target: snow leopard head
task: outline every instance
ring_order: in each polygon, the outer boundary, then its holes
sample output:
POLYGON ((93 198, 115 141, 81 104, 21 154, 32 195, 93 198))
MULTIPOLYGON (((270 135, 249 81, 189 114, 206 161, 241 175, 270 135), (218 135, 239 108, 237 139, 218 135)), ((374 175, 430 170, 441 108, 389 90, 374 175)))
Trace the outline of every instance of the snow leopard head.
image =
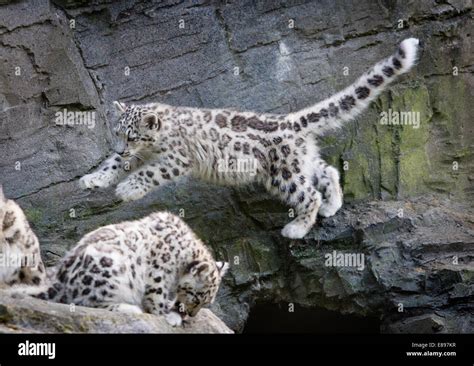
POLYGON ((188 266, 186 272, 179 282, 177 296, 177 307, 179 312, 194 317, 202 307, 212 303, 215 299, 217 293, 222 279, 229 267, 229 263, 223 262, 197 261, 193 261, 188 266))
POLYGON ((156 141, 157 133, 155 133, 161 129, 162 123, 158 115, 145 105, 128 105, 128 106, 115 100, 114 104, 120 114, 120 118, 114 130, 116 138, 115 149, 117 153, 124 157, 135 156, 139 158, 151 151, 156 141))

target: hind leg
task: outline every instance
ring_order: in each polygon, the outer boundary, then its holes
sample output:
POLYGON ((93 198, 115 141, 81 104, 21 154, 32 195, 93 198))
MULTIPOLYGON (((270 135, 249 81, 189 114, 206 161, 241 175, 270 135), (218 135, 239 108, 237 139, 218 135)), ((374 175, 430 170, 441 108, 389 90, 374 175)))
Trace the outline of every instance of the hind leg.
POLYGON ((302 189, 295 192, 297 198, 297 202, 292 204, 295 208, 297 216, 294 220, 287 224, 282 230, 282 235, 292 239, 298 239, 302 238, 310 231, 316 220, 316 217, 321 204, 322 198, 321 193, 319 192, 309 185, 307 185, 302 187, 302 189))
POLYGON ((317 191, 311 183, 310 178, 302 175, 297 176, 293 175, 288 179, 284 178, 289 176, 285 171, 285 166, 282 170, 284 175, 279 174, 274 176, 267 186, 268 190, 273 194, 277 195, 295 209, 297 216, 294 220, 287 224, 282 230, 282 235, 292 239, 299 239, 304 237, 310 230, 315 223, 318 210, 321 204, 322 198, 321 193, 317 191))
POLYGON ((343 193, 339 183, 339 173, 337 169, 332 166, 330 166, 322 160, 317 161, 317 168, 313 176, 313 185, 322 195, 322 201, 321 206, 319 209, 319 214, 324 217, 329 217, 334 215, 341 207, 343 203, 343 193))

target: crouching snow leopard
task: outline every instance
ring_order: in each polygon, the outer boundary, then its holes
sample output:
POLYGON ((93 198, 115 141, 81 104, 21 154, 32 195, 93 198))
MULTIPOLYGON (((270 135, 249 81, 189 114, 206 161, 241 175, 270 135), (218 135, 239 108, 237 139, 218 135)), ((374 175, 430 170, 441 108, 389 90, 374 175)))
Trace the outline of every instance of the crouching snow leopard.
POLYGON ((222 278, 228 268, 228 263, 214 261, 213 257, 205 246, 182 220, 168 212, 158 212, 136 221, 130 221, 102 227, 84 236, 73 249, 68 252, 56 268, 55 277, 45 285, 37 287, 27 286, 14 286, 12 293, 24 293, 41 299, 70 304, 134 313, 146 312, 159 315, 164 315, 168 323, 174 326, 180 325, 186 316, 195 316, 202 307, 214 301, 222 278))
POLYGON ((46 277, 46 270, 41 258, 39 243, 37 237, 31 229, 29 224, 21 208, 12 200, 7 199, 4 195, 2 187, 0 185, 0 287, 20 284, 41 285, 45 283, 46 277))
POLYGON ((416 62, 419 43, 417 39, 411 38, 403 41, 393 55, 376 64, 353 84, 340 92, 308 108, 285 115, 262 114, 224 109, 201 109, 171 106, 158 103, 143 105, 125 105, 114 102, 122 114, 116 129, 119 140, 115 154, 102 163, 97 171, 80 178, 80 185, 84 188, 106 187, 117 182, 127 176, 116 188, 116 195, 125 201, 139 199, 152 190, 183 176, 192 175, 213 182, 228 184, 242 184, 254 181, 262 182, 269 191, 295 208, 297 217, 283 228, 282 235, 291 238, 303 238, 315 223, 317 214, 327 217, 334 215, 343 204, 343 196, 339 181, 339 172, 333 167, 328 165, 320 156, 314 137, 330 130, 337 128, 360 113, 398 76, 409 71, 416 62), (255 169, 236 169, 222 162, 242 162, 248 161, 255 169))

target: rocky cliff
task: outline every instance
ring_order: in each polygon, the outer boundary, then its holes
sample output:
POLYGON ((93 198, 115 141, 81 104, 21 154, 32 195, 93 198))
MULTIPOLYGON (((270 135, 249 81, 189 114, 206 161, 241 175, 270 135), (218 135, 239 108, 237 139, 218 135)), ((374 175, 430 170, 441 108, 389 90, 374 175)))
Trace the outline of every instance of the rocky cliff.
POLYGON ((127 314, 112 312, 106 310, 52 303, 20 295, 12 295, 0 289, 0 333, 174 333, 178 334, 183 333, 187 334, 196 333, 202 334, 215 333, 223 334, 232 332, 223 322, 207 309, 202 310, 183 327, 171 327, 164 318, 148 314, 127 314))
POLYGON ((234 330, 241 330, 255 302, 288 302, 381 318, 384 332, 473 332, 473 149, 474 133, 471 104, 473 88, 472 2, 459 0, 441 1, 425 0, 408 3, 397 1, 238 1, 234 2, 194 1, 95 1, 90 5, 83 1, 2 1, 0 8, 0 180, 8 196, 19 200, 41 241, 45 262, 52 264, 85 233, 102 225, 142 216, 154 210, 166 209, 180 214, 219 256, 234 263, 214 309, 234 330), (391 88, 364 115, 336 134, 320 138, 326 159, 340 168, 346 204, 334 218, 322 220, 305 240, 289 242, 278 233, 288 219, 288 209, 267 195, 261 187, 224 188, 189 179, 156 192, 140 201, 126 204, 118 202, 111 191, 87 192, 78 190, 77 179, 97 166, 111 150, 110 126, 115 118, 110 101, 139 102, 161 101, 166 103, 199 107, 226 107, 283 113, 297 110, 327 96, 355 80, 370 65, 389 54, 396 44, 410 35, 424 40, 424 54, 415 70, 391 88), (335 251, 365 254, 365 269, 326 266, 324 255, 335 251), (419 112, 419 127, 380 124, 381 111, 419 112), (55 115, 63 110, 95 112, 93 124, 57 125, 55 115))

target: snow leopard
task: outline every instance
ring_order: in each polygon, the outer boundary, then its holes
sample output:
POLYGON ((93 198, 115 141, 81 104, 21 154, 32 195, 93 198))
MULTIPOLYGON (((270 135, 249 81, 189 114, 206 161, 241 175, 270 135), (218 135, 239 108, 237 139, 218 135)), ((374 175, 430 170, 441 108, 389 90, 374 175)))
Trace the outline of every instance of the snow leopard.
POLYGON ((19 205, 13 200, 7 199, 4 194, 2 186, 0 186, 0 287, 11 286, 16 284, 35 285, 41 285, 45 283, 46 279, 46 269, 41 258, 39 242, 36 236, 32 230, 25 215, 19 205))
POLYGON ((420 41, 414 38, 404 39, 392 55, 376 64, 349 87, 310 107, 284 115, 244 112, 228 109, 208 109, 174 106, 158 103, 138 105, 113 102, 121 114, 115 130, 117 141, 114 154, 102 163, 96 171, 81 178, 78 184, 85 189, 105 187, 121 182, 116 186, 116 195, 124 201, 138 200, 152 191, 184 176, 192 176, 212 182, 231 185, 239 185, 257 181, 262 183, 271 194, 282 200, 295 209, 296 217, 282 229, 282 235, 292 239, 304 238, 316 221, 317 214, 326 217, 334 215, 344 204, 338 169, 327 164, 321 157, 315 137, 340 127, 346 122, 359 115, 397 77, 407 72, 416 64, 420 41), (235 169, 243 162, 249 162, 246 169, 235 169))
POLYGON ((10 291, 14 294, 19 293, 50 301, 129 313, 148 313, 164 316, 167 322, 173 326, 183 326, 188 317, 195 317, 202 307, 210 304, 215 300, 222 278, 229 268, 228 262, 216 262, 207 247, 179 217, 167 212, 155 212, 141 219, 101 227, 85 235, 62 259, 54 271, 55 276, 41 286, 13 286, 10 291))

